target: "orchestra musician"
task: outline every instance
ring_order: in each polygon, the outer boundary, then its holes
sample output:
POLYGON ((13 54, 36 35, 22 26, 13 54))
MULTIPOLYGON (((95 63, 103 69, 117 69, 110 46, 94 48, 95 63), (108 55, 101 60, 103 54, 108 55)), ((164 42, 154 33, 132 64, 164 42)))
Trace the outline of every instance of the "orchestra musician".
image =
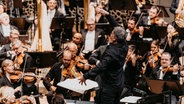
POLYGON ((159 64, 160 59, 161 55, 161 53, 159 49, 160 49, 160 47, 159 40, 153 40, 150 45, 150 51, 148 51, 143 57, 143 58, 142 62, 143 60, 142 67, 143 65, 142 70, 142 74, 144 74, 147 78, 153 70, 153 68, 157 67, 159 64))
POLYGON ((140 76, 140 69, 139 71, 141 63, 139 55, 137 54, 137 50, 135 45, 130 44, 128 47, 129 47, 125 62, 124 63, 123 69, 125 72, 125 87, 123 89, 121 94, 121 98, 126 97, 124 96, 132 95, 133 93, 133 89, 136 85, 137 81, 138 82, 137 78, 139 74, 140 76))
POLYGON ((179 59, 180 55, 178 46, 181 40, 179 35, 180 35, 176 28, 174 27, 176 26, 175 22, 173 22, 167 26, 167 35, 162 39, 161 40, 160 46, 161 50, 165 52, 169 52, 172 56, 173 58, 174 56, 173 62, 178 63, 179 63, 179 59))
POLYGON ((2 13, 0 16, 0 29, 1 27, 0 32, 0 45, 2 45, 10 43, 9 39, 10 33, 10 31, 14 29, 18 30, 18 28, 17 27, 10 24, 10 18, 8 14, 6 13, 2 13))
MULTIPOLYGON (((66 50, 65 50, 62 55, 62 57, 61 61, 53 65, 44 79, 43 82, 44 85, 48 91, 52 91, 58 94, 63 94, 64 98, 66 98, 70 99, 72 97, 68 94, 68 90, 65 89, 57 86, 57 82, 58 83, 61 81, 63 81, 69 78, 74 78, 78 73, 79 75, 79 73, 72 70, 71 67, 73 67, 73 63, 71 63, 72 59, 72 53, 70 51, 66 50), (52 85, 51 81, 54 80, 54 81, 52 85)), ((47 95, 47 100, 50 104, 52 97, 52 95, 48 96, 47 95)))
POLYGON ((19 39, 19 31, 14 29, 15 30, 11 30, 9 38, 11 42, 12 43, 3 45, 2 49, 0 51, 0 61, 1 59, 0 63, 6 58, 12 59, 11 58, 11 56, 10 56, 12 52, 14 53, 12 50, 12 44, 15 40, 19 39))
POLYGON ((144 29, 141 27, 139 27, 139 30, 136 26, 137 20, 135 17, 131 17, 128 19, 127 28, 126 30, 127 34, 126 41, 141 41, 143 37, 143 35, 144 29))
POLYGON ((14 56, 12 59, 14 62, 15 68, 20 70, 23 71, 27 71, 33 66, 33 62, 32 58, 29 54, 24 52, 25 51, 25 47, 24 49, 22 42, 19 40, 15 40, 12 44, 12 51, 15 51, 11 54, 14 56))
MULTIPOLYGON (((180 18, 181 21, 183 20, 184 16, 184 9, 183 8, 184 2, 181 2, 184 0, 173 0, 170 7, 170 12, 174 14, 175 16, 175 21, 176 19, 176 18, 180 18)), ((183 56, 183 52, 184 42, 184 27, 181 27, 179 26, 183 26, 183 22, 180 22, 178 20, 179 25, 178 27, 178 23, 176 29, 178 29, 178 31, 180 35, 180 39, 182 40, 180 44, 179 45, 179 51, 181 54, 181 56, 183 56)))
POLYGON ((57 50, 59 50, 60 37, 61 29, 51 29, 51 25, 53 21, 54 18, 61 18, 65 16, 59 11, 58 10, 57 0, 48 0, 47 3, 47 12, 48 24, 50 28, 50 33, 52 45, 55 47, 52 49, 57 50))
MULTIPOLYGON (((161 58, 160 65, 154 68, 151 74, 150 73, 150 78, 153 79, 168 80, 172 80, 176 81, 178 80, 179 82, 179 75, 180 77, 178 63, 174 63, 176 64, 172 66, 171 61, 172 63, 172 58, 170 53, 166 52, 164 52, 161 56, 161 58)), ((171 104, 177 104, 176 101, 177 101, 175 96, 173 94, 171 97, 171 104)), ((163 89, 163 91, 165 90, 167 89, 163 89)), ((166 101, 168 100, 170 99, 166 99, 166 101)))
POLYGON ((153 6, 149 9, 148 14, 148 16, 145 16, 139 17, 140 19, 138 23, 138 26, 145 26, 144 31, 144 37, 152 38, 153 40, 160 39, 160 37, 158 33, 156 33, 155 28, 155 26, 166 26, 167 24, 167 23, 163 18, 159 17, 159 14, 161 11, 158 6, 153 6))
POLYGON ((22 81, 18 80, 22 77, 22 74, 19 72, 14 70, 14 65, 13 61, 9 60, 10 59, 5 59, 2 63, 2 70, 1 68, 2 72, 2 76, 3 75, 0 79, 0 88, 4 86, 8 86, 13 88, 14 90, 15 91, 11 93, 14 93, 16 98, 20 97, 20 90, 21 92, 20 83, 22 81), (11 75, 17 75, 16 77, 12 77, 11 75))
POLYGON ((94 19, 90 18, 88 18, 87 22, 86 20, 87 25, 87 29, 82 29, 81 32, 83 36, 84 50, 83 48, 82 53, 84 53, 85 58, 89 58, 90 55, 93 50, 97 48, 101 45, 103 45, 107 43, 106 40, 107 42, 104 31, 102 29, 96 28, 95 21, 94 19))

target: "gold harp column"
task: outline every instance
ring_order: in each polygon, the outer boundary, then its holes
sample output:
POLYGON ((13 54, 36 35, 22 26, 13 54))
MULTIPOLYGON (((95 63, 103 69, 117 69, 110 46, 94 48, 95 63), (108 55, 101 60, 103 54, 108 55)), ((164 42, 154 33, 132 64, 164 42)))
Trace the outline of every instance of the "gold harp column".
POLYGON ((84 4, 84 28, 87 28, 86 21, 88 17, 88 12, 90 0, 83 0, 84 4))
POLYGON ((37 46, 38 52, 42 52, 42 30, 41 26, 42 22, 41 24, 42 20, 41 21, 42 16, 41 18, 42 14, 41 16, 42 11, 41 9, 42 7, 40 6, 42 6, 41 2, 42 4, 41 0, 37 0, 37 5, 38 19, 38 42, 37 46))

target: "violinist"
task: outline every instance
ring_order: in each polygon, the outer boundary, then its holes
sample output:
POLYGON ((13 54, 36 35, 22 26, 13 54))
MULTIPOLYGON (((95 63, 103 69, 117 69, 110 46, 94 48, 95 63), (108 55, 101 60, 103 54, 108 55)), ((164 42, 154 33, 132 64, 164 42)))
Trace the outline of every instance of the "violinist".
POLYGON ((162 39, 161 40, 160 47, 162 50, 162 51, 171 53, 172 57, 174 57, 173 62, 178 63, 179 63, 179 58, 180 54, 179 53, 179 49, 178 47, 181 40, 180 39, 179 35, 180 35, 177 29, 175 28, 176 24, 174 22, 170 23, 167 27, 167 35, 162 39))
POLYGON ((150 45, 150 51, 149 51, 143 56, 143 60, 142 67, 143 65, 142 69, 142 73, 147 77, 149 76, 153 69, 154 68, 157 66, 158 66, 160 60, 161 54, 159 48, 160 50, 159 41, 160 40, 153 40, 150 45))
POLYGON ((128 51, 124 64, 123 69, 125 72, 125 86, 122 91, 121 96, 122 98, 128 95, 134 94, 133 93, 133 88, 135 87, 138 80, 137 81, 137 77, 140 73, 140 71, 139 71, 141 62, 139 56, 138 57, 136 46, 131 44, 132 45, 127 46, 129 47, 128 51))
POLYGON ((15 67, 17 69, 21 69, 21 70, 25 69, 25 71, 26 71, 33 66, 33 62, 32 57, 28 54, 24 52, 24 50, 22 42, 19 40, 17 40, 13 42, 12 45, 12 50, 14 51, 15 55, 12 60, 14 61, 15 67))
POLYGON ((20 87, 20 81, 19 79, 21 78, 22 74, 17 71, 14 70, 14 65, 13 61, 9 60, 10 59, 5 59, 2 63, 2 75, 3 75, 0 79, 0 88, 4 86, 8 86, 13 88, 14 90, 14 92, 11 92, 15 94, 16 98, 20 96, 19 94, 21 90, 20 87), (14 77, 11 76, 14 75, 18 75, 14 77), (17 80, 15 83, 15 79, 17 80))
MULTIPOLYGON (((172 61, 171 54, 167 52, 164 52, 161 56, 161 58, 160 65, 154 68, 151 74, 150 73, 150 78, 155 79, 166 80, 170 80, 179 81, 179 72, 178 63, 173 64, 173 67, 171 64, 172 61)), ((177 104, 176 101, 176 97, 172 95, 171 98, 171 104, 177 104)), ((165 89, 162 90, 165 91, 165 89)), ((170 99, 165 99, 168 100, 170 99)))
MULTIPOLYGON (((73 66, 71 62, 72 58, 72 53, 70 51, 66 50, 65 50, 62 55, 61 61, 53 65, 52 68, 51 68, 43 81, 44 86, 45 86, 48 91, 57 93, 58 94, 63 94, 64 98, 70 99, 71 97, 68 92, 68 90, 57 86, 57 83, 60 83, 58 82, 63 81, 69 78, 72 78, 69 76, 75 76, 74 74, 76 73, 71 72, 71 66, 73 66), (53 81, 53 84, 50 82, 53 81)), ((51 102, 51 100, 53 96, 52 94, 49 96, 47 96, 47 100, 49 103, 50 104, 51 102)))
POLYGON ((127 29, 126 30, 127 34, 126 41, 141 41, 143 36, 143 29, 139 29, 136 27, 137 19, 134 17, 130 17, 127 24, 127 29))
POLYGON ((19 35, 20 35, 19 31, 14 29, 15 30, 11 30, 9 38, 11 42, 10 44, 5 44, 0 51, 0 58, 1 62, 0 60, 1 63, 3 60, 9 58, 7 59, 12 59, 13 57, 14 56, 10 56, 15 52, 13 51, 12 50, 12 45, 13 41, 17 40, 18 38, 19 40, 19 35))
POLYGON ((139 26, 146 26, 146 28, 144 30, 144 37, 152 38, 153 40, 158 39, 160 39, 159 35, 157 34, 155 30, 155 26, 163 26, 163 23, 165 23, 164 26, 166 23, 163 19, 159 17, 160 10, 158 6, 152 6, 148 12, 148 16, 144 16, 140 17, 139 16, 140 20, 138 23, 139 26))

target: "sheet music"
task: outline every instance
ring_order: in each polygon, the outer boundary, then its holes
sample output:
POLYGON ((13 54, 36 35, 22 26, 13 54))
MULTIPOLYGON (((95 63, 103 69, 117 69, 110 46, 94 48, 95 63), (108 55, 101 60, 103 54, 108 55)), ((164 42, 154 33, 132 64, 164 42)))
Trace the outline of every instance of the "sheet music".
POLYGON ((85 91, 98 87, 98 86, 97 82, 87 79, 86 82, 86 86, 84 83, 83 85, 79 84, 79 80, 77 79, 66 79, 65 81, 61 82, 60 81, 57 85, 64 88, 77 92, 81 94, 84 94, 85 91))
POLYGON ((125 97, 120 100, 120 102, 131 103, 137 103, 138 100, 142 98, 143 97, 133 96, 127 96, 129 97, 125 97))

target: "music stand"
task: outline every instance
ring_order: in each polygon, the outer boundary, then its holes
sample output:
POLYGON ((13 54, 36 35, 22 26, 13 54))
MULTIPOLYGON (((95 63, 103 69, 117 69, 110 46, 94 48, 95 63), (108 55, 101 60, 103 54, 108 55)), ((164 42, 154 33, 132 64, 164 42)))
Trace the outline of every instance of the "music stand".
POLYGON ((150 49, 150 44, 152 44, 148 41, 141 41, 137 42, 134 43, 136 43, 136 47, 139 55, 144 56, 146 52, 147 53, 150 49))
POLYGON ((137 6, 135 0, 109 0, 111 8, 114 10, 137 10, 137 6))
POLYGON ((158 34, 161 39, 164 38, 167 34, 167 27, 165 26, 155 26, 155 30, 157 31, 154 31, 158 34))
POLYGON ((57 61, 56 52, 54 51, 50 52, 26 52, 33 58, 34 62, 33 63, 33 67, 42 68, 50 67, 56 63, 57 61))
MULTIPOLYGON (((159 7, 160 11, 159 10, 159 15, 157 16, 162 17, 170 17, 164 6, 158 5, 155 6, 159 7)), ((153 6, 151 5, 144 5, 143 8, 145 9, 149 9, 153 6)))
POLYGON ((172 91, 176 94, 179 95, 183 94, 181 84, 180 86, 179 81, 164 80, 158 80, 146 78, 146 81, 149 87, 151 92, 155 94, 159 94, 163 93, 164 90, 168 90, 172 91))

